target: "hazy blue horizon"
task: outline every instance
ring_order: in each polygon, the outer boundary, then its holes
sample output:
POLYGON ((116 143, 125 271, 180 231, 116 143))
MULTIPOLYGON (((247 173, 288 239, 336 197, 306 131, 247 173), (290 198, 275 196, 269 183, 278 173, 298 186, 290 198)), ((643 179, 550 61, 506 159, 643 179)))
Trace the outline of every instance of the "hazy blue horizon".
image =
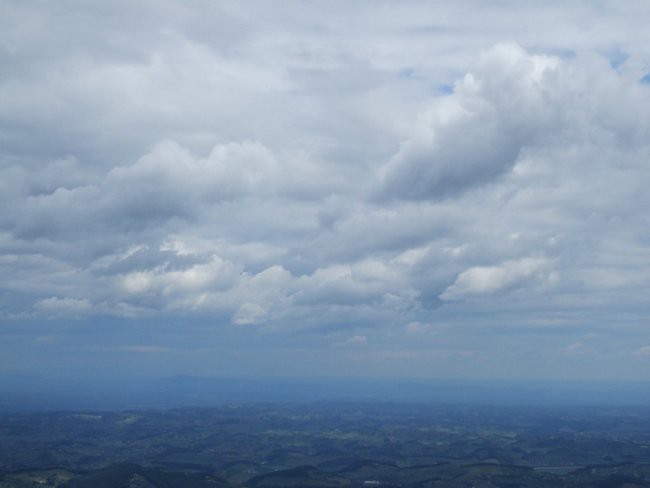
POLYGON ((580 382, 574 381, 443 379, 325 378, 194 377, 186 376, 142 379, 128 378, 110 380, 3 376, 0 379, 0 393, 3 397, 0 406, 1 412, 80 410, 107 410, 160 409, 198 407, 213 407, 226 404, 331 402, 376 403, 389 403, 454 404, 511 407, 650 407, 650 382, 606 382, 602 381, 580 382))

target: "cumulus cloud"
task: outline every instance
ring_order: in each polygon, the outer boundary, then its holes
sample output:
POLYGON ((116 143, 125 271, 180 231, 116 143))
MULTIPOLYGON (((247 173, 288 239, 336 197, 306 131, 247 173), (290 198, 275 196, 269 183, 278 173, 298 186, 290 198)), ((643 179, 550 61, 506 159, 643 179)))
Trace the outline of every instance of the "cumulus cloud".
MULTIPOLYGON (((87 228, 111 226, 125 231, 153 225, 164 225, 174 219, 193 220, 204 206, 253 194, 260 198, 273 192, 278 174, 277 164, 271 151, 262 145, 254 142, 231 143, 215 146, 206 158, 196 157, 187 149, 174 142, 164 140, 132 164, 113 168, 98 181, 90 181, 79 184, 74 168, 69 172, 72 176, 58 186, 50 191, 35 191, 25 188, 16 213, 5 217, 12 220, 17 234, 28 238, 57 233, 67 234, 82 232, 87 228)), ((34 174, 37 179, 47 179, 47 175, 34 174)), ((45 184, 52 186, 51 181, 45 184)))
POLYGON ((236 325, 249 325, 258 323, 263 320, 267 313, 265 309, 255 303, 245 302, 237 309, 232 318, 232 322, 236 325))
POLYGON ((422 113, 412 136, 403 143, 384 171, 379 192, 381 196, 415 199, 433 198, 440 199, 488 181, 511 169, 524 146, 533 142, 553 123, 553 111, 557 108, 550 99, 549 85, 553 83, 559 63, 557 58, 539 55, 529 55, 517 45, 503 44, 484 53, 475 71, 469 73, 456 83, 451 96, 438 98, 429 109, 422 113))
POLYGON ((440 295, 441 299, 449 301, 489 295, 518 286, 534 278, 538 279, 543 278, 542 271, 546 268, 547 260, 539 258, 524 258, 519 260, 505 262, 497 266, 480 266, 472 267, 460 273, 455 282, 440 295))
MULTIPOLYGON (((34 248, 35 254, 66 265, 80 287, 95 284, 97 311, 115 310, 186 311, 224 311, 235 325, 265 323, 304 315, 310 307, 347 309, 352 317, 367 314, 368 309, 416 312, 408 320, 418 322, 417 311, 436 306, 436 301, 449 302, 512 291, 528 284, 547 284, 557 279, 547 259, 526 257, 537 254, 550 255, 559 266, 569 261, 578 227, 582 246, 599 246, 598 241, 585 242, 600 223, 633 210, 625 205, 620 192, 638 191, 628 175, 643 173, 642 155, 646 153, 647 113, 639 110, 631 119, 622 115, 636 100, 648 98, 647 89, 592 57, 572 59, 530 53, 515 44, 501 44, 484 52, 471 71, 458 79, 451 94, 434 96, 418 119, 413 131, 385 167, 368 168, 380 179, 382 200, 365 201, 365 185, 338 184, 339 192, 320 201, 318 191, 310 199, 298 189, 313 173, 313 159, 304 152, 305 165, 288 153, 277 154, 264 144, 248 140, 218 143, 202 156, 176 141, 164 140, 130 163, 86 171, 75 155, 48 161, 44 174, 9 163, 4 170, 13 183, 6 194, 17 211, 4 214, 5 246, 24 249, 45 238, 53 243, 47 248, 34 248), (85 244, 78 256, 66 251, 73 239, 85 244), (98 233, 111 236, 102 242, 92 239, 98 233), (585 167, 595 177, 584 182, 585 167), (581 218, 592 211, 592 223, 581 218), (587 86, 595 88, 576 95, 587 86)), ((563 275, 578 280, 598 274, 595 269, 566 270, 563 275)), ((643 274, 628 281, 619 276, 610 286, 644 282, 643 274)), ((337 172, 340 166, 320 166, 322 174, 337 172)), ((540 293, 539 287, 527 287, 531 293, 540 293)))
POLYGON ((105 183, 111 193, 112 188, 121 188, 120 198, 139 199, 154 208, 158 202, 155 197, 161 195, 180 204, 197 199, 206 199, 216 201, 238 197, 254 192, 262 196, 273 191, 277 170, 277 164, 271 151, 259 143, 251 142, 220 144, 215 146, 206 158, 197 158, 186 149, 173 141, 164 141, 156 145, 151 152, 141 158, 132 165, 113 169, 108 173, 105 183))
MULTIPOLYGON (((167 2, 162 6, 124 3, 104 7, 64 2, 64 7, 0 0, 0 133, 0 312, 3 321, 76 318, 124 321, 157 320, 161 327, 183 320, 188 337, 201 332, 198 323, 237 333, 346 330, 337 337, 366 337, 368 350, 381 342, 374 333, 396 342, 395 350, 411 350, 410 340, 445 340, 439 324, 478 325, 488 310, 501 324, 606 327, 614 321, 642 328, 650 285, 647 221, 650 142, 650 85, 642 82, 649 64, 643 3, 608 3, 608 17, 590 5, 496 6, 470 1, 457 5, 404 1, 387 11, 362 0, 338 9, 292 2, 286 6, 167 2), (602 34, 597 39, 574 23, 578 17, 602 34)), ((452 350, 474 350, 458 338, 452 350)))
POLYGON ((616 73, 602 60, 587 56, 573 60, 565 60, 555 56, 530 54, 516 44, 500 44, 484 52, 475 68, 455 83, 453 91, 449 96, 437 98, 419 117, 409 136, 381 173, 376 196, 380 198, 396 198, 417 200, 446 198, 493 180, 511 171, 520 160, 532 152, 550 147, 568 148, 575 144, 594 143, 593 138, 626 138, 636 145, 644 143, 637 137, 648 132, 648 109, 634 110, 631 105, 637 97, 646 98, 648 94, 639 89, 639 84, 616 73), (632 109, 633 115, 623 115, 624 107, 632 109))
POLYGON ((239 273, 234 263, 225 262, 217 256, 213 256, 209 262, 195 265, 185 269, 177 270, 167 270, 164 266, 150 271, 137 271, 128 273, 121 277, 121 286, 127 293, 136 294, 144 294, 158 291, 164 295, 168 295, 179 292, 202 290, 209 288, 226 288, 232 285, 239 273))

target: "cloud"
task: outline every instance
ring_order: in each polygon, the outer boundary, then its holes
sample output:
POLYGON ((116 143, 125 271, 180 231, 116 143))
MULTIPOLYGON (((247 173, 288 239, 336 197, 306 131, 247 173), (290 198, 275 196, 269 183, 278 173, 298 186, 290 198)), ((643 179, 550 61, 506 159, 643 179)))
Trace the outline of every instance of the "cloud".
POLYGON ((55 315, 59 314, 72 315, 87 313, 92 311, 92 305, 87 299, 79 299, 66 297, 62 298, 56 297, 50 297, 42 299, 35 303, 34 307, 38 310, 55 315))
POLYGON ((601 59, 585 56, 572 61, 553 56, 528 53, 516 44, 500 44, 484 52, 476 66, 454 85, 453 94, 436 98, 420 115, 408 138, 401 143, 399 150, 382 170, 374 196, 379 199, 392 198, 416 200, 449 198, 495 180, 513 170, 521 158, 544 148, 596 142, 589 137, 635 138, 635 145, 642 142, 635 137, 647 131, 647 110, 635 111, 633 116, 623 115, 624 106, 631 109, 632 100, 638 97, 647 98, 647 94, 639 90, 639 83, 617 74, 601 59))
POLYGON ((445 290, 440 296, 441 300, 450 301, 489 295, 521 285, 532 279, 543 279, 549 275, 543 273, 548 264, 547 260, 540 258, 524 258, 516 261, 508 261, 496 266, 480 266, 472 267, 460 273, 454 283, 445 290))
POLYGON ((164 266, 150 271, 139 271, 128 273, 121 277, 121 286, 127 293, 138 294, 158 292, 164 295, 201 290, 219 288, 227 288, 235 282, 240 272, 234 264, 224 261, 217 256, 213 256, 207 263, 197 264, 185 269, 176 270, 168 269, 164 266))
MULTIPOLYGON (((416 125, 404 126, 411 132, 385 166, 365 166, 366 181, 344 181, 337 155, 315 164, 325 153, 277 151, 258 141, 218 142, 200 153, 173 139, 164 139, 129 162, 96 167, 74 155, 45 160, 43 173, 28 165, 5 164, 5 200, 16 211, 2 215, 6 261, 7 288, 20 293, 29 288, 40 295, 33 302, 65 294, 89 294, 87 313, 224 313, 233 324, 294 322, 313 314, 326 323, 348 321, 383 314, 387 323, 394 314, 410 311, 403 323, 430 321, 421 314, 444 303, 525 289, 535 293, 551 293, 550 289, 533 286, 558 281, 549 263, 563 267, 562 277, 588 288, 613 289, 644 284, 645 274, 618 267, 619 251, 608 253, 615 262, 576 266, 575 254, 593 252, 601 246, 598 231, 624 217, 630 230, 638 212, 623 195, 632 194, 642 202, 641 180, 648 128, 647 111, 630 109, 649 96, 644 86, 592 56, 569 58, 531 53, 514 44, 500 44, 484 52, 469 73, 459 77, 451 94, 429 95, 416 125), (366 197, 372 181, 381 181, 381 198, 369 202, 366 197), (20 268, 33 270, 18 278, 20 268), (315 179, 326 184, 305 183, 315 179)), ((642 247, 641 237, 620 235, 621 245, 642 247)))
POLYGON ((474 72, 470 72, 455 84, 453 93, 447 97, 439 97, 428 110, 422 113, 412 136, 401 144, 400 149, 385 169, 380 182, 379 196, 411 199, 440 198, 450 196, 495 178, 513 167, 523 147, 533 142, 552 123, 554 107, 549 88, 553 84, 560 61, 556 58, 542 55, 530 55, 515 44, 501 44, 484 53, 474 72))
MULTIPOLYGON (((35 237, 42 235, 79 233, 98 224, 124 231, 150 226, 164 225, 175 219, 193 220, 203 207, 254 193, 258 198, 273 192, 278 171, 277 164, 271 151, 260 144, 252 142, 232 143, 215 146, 207 157, 201 159, 175 142, 163 141, 132 164, 113 168, 102 179, 80 184, 74 167, 64 172, 73 176, 65 181, 59 176, 59 186, 48 191, 35 191, 28 188, 12 220, 18 236, 35 237)), ((31 183, 36 189, 44 185, 31 183)), ((45 179, 48 175, 33 175, 45 179)), ((52 189, 53 181, 47 183, 52 189)))
POLYGON ((266 2, 241 3, 179 2, 96 5, 63 1, 61 5, 0 0, 0 287, 0 330, 11 330, 18 321, 34 322, 40 336, 61 335, 60 344, 83 341, 49 329, 71 317, 91 331, 87 339, 101 335, 98 323, 121 324, 120 344, 157 343, 182 339, 200 345, 209 340, 249 349, 238 340, 331 349, 324 331, 336 331, 336 338, 367 337, 366 349, 410 351, 416 340, 457 351, 475 350, 482 325, 498 323, 505 330, 482 340, 498 349, 497 334, 524 334, 553 328, 567 336, 545 349, 554 353, 577 342, 569 327, 611 330, 613 323, 629 332, 626 351, 645 325, 650 291, 647 182, 650 178, 650 86, 644 81, 650 65, 646 39, 647 6, 643 2, 567 5, 456 3, 405 1, 386 10, 369 1, 324 6, 291 1, 279 7, 266 2), (158 326, 145 329, 131 325, 151 322, 158 326))
MULTIPOLYGON (((161 205, 155 196, 160 195, 179 204, 183 204, 194 199, 216 201, 238 197, 252 192, 261 195, 274 191, 274 181, 278 168, 272 152, 261 144, 254 142, 231 143, 216 145, 206 158, 196 158, 186 149, 173 141, 164 141, 159 143, 147 154, 130 166, 115 168, 108 173, 105 183, 109 193, 120 188, 119 198, 126 198, 129 203, 133 200, 140 201, 154 208, 161 205)), ((130 206, 129 211, 137 210, 130 206)))
MULTIPOLYGON (((151 313, 213 311, 227 314, 234 325, 298 320, 316 308, 323 321, 340 321, 344 309, 350 319, 368 315, 369 308, 381 313, 413 310, 409 322, 430 320, 416 314, 447 302, 507 293, 530 284, 545 284, 558 279, 548 263, 566 264, 578 227, 586 248, 602 244, 585 242, 602 221, 582 218, 599 207, 601 212, 635 215, 635 210, 624 206, 623 192, 638 191, 629 176, 644 171, 639 164, 648 126, 643 111, 636 115, 634 125, 622 114, 636 101, 648 96, 642 87, 591 56, 572 59, 530 53, 515 44, 501 44, 484 52, 472 70, 458 80, 451 95, 435 95, 402 146, 385 167, 368 168, 393 197, 367 202, 365 182, 354 187, 337 179, 338 165, 314 165, 310 153, 277 153, 258 141, 221 142, 199 155, 188 147, 167 138, 130 163, 88 169, 75 155, 47 161, 45 173, 8 165, 8 203, 18 211, 3 215, 7 246, 27 248, 46 238, 63 246, 34 247, 35 254, 67 268, 72 295, 91 288, 96 312, 127 310, 151 313), (326 179, 336 192, 323 199, 319 185, 302 185, 314 177, 326 179), (85 243, 78 254, 70 254, 65 247, 74 241, 85 243), (586 165, 595 176, 586 186, 580 181, 586 165), (589 82, 595 88, 580 98, 575 95, 589 82), (414 178, 415 184, 399 183, 401 177, 414 178), (107 237, 102 242, 93 239, 98 232, 107 237)), ((628 276, 612 263, 564 271, 563 276, 597 285, 594 276, 614 276, 613 288, 644 283, 644 273, 628 276)), ((52 283, 40 296, 56 293, 60 281, 52 283)), ((543 293, 543 288, 527 287, 531 293, 543 293)))
POLYGON ((236 325, 249 325, 258 323, 263 320, 267 313, 265 309, 258 305, 250 302, 245 302, 237 309, 232 318, 232 322, 236 325))

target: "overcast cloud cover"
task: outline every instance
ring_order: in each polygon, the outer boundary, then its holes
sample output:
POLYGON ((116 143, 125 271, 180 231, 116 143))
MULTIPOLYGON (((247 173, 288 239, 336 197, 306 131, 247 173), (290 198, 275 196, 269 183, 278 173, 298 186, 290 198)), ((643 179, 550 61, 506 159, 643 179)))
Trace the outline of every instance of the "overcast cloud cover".
POLYGON ((650 378, 650 6, 649 2, 369 1, 44 1, 0 0, 0 374, 291 374, 453 377, 650 378))

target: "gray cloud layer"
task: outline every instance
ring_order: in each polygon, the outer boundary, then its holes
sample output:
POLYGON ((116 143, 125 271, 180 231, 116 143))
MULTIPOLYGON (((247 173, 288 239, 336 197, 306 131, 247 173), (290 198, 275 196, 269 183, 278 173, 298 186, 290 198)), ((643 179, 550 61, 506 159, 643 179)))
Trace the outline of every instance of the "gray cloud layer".
MULTIPOLYGON (((650 290, 647 183, 650 178, 650 85, 641 81, 650 68, 643 14, 650 13, 644 3, 507 7, 465 2, 455 7, 418 2, 316 6, 298 2, 279 8, 266 1, 247 6, 223 2, 126 2, 101 6, 75 2, 27 3, 0 1, 0 229, 1 319, 4 324, 50 319, 91 321, 98 317, 167 321, 176 316, 222 327, 258 325, 273 331, 342 330, 333 343, 367 348, 374 330, 410 337, 438 324, 518 326, 624 325, 631 328, 644 326, 650 290), (600 35, 574 25, 578 17, 587 19, 600 35), (560 34, 546 34, 552 24, 560 34)), ((639 332, 627 347, 642 347, 650 338, 639 332)))

